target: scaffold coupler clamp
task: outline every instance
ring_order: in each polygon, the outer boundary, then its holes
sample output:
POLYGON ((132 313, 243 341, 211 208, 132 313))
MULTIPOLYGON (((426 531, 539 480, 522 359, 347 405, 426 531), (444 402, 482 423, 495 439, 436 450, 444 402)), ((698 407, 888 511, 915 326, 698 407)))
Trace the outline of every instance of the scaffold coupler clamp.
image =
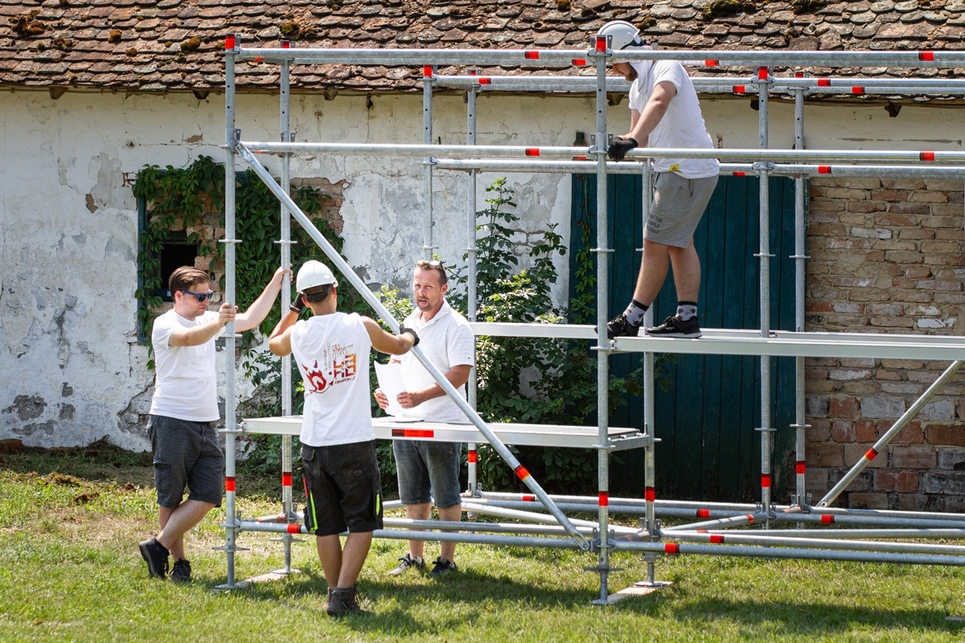
POLYGON ((226 144, 226 148, 236 152, 241 139, 241 130, 238 128, 228 127, 226 130, 226 138, 225 136, 226 144))

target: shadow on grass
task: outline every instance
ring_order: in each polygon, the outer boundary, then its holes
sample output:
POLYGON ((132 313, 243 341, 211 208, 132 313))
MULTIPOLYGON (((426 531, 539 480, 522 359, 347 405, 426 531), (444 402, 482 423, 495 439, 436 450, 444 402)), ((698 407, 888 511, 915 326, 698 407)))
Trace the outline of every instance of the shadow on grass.
POLYGON ((127 451, 110 443, 106 440, 100 440, 85 447, 68 447, 48 449, 33 447, 25 447, 17 453, 0 455, 0 468, 19 473, 37 473, 40 477, 54 472, 98 482, 116 481, 120 486, 130 485, 146 487, 154 485, 152 457, 150 453, 138 453, 127 451))
POLYGON ((716 597, 687 602, 685 607, 674 609, 672 617, 681 622, 730 621, 743 627, 754 628, 770 625, 777 634, 816 636, 820 638, 864 628, 879 631, 892 629, 907 630, 932 630, 941 632, 958 633, 964 628, 961 623, 948 621, 946 610, 933 608, 881 609, 850 605, 778 601, 764 599, 726 600, 716 597))

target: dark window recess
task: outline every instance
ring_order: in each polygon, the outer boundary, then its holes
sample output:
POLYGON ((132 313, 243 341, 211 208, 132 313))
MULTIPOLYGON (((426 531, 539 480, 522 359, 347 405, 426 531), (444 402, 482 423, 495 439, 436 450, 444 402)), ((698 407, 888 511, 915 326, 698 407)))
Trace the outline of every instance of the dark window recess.
POLYGON ((194 266, 198 251, 198 244, 189 244, 186 240, 186 234, 182 231, 172 231, 162 250, 160 260, 160 275, 164 285, 158 293, 165 302, 173 301, 172 293, 167 288, 167 282, 172 272, 177 268, 183 266, 194 266))

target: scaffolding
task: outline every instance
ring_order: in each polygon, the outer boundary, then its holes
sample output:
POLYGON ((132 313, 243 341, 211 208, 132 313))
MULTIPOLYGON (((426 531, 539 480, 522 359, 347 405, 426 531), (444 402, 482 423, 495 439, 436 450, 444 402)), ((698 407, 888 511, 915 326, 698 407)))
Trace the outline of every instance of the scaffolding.
MULTIPOLYGON (((929 177, 965 179, 965 151, 804 150, 804 97, 818 94, 947 96, 965 95, 965 81, 950 79, 813 78, 793 71, 779 77, 774 70, 790 66, 944 68, 965 67, 965 52, 663 51, 620 52, 623 58, 646 60, 672 59, 707 69, 733 65, 757 70, 749 76, 693 78, 699 92, 757 96, 760 146, 752 149, 634 149, 623 163, 607 161, 607 94, 627 92, 629 83, 605 75, 611 53, 605 40, 597 37, 589 50, 343 49, 242 48, 237 36, 227 37, 225 54, 226 176, 226 301, 235 300, 235 169, 239 156, 282 203, 282 266, 290 262, 290 217, 305 229, 331 262, 394 331, 398 323, 289 196, 291 156, 301 154, 374 155, 422 159, 425 190, 424 252, 430 257, 433 249, 433 176, 438 171, 464 172, 467 180, 468 301, 475 301, 476 177, 482 171, 597 174, 596 211, 607 212, 607 174, 641 174, 645 198, 650 188, 650 160, 667 156, 720 159, 722 174, 760 177, 760 328, 756 330, 705 329, 700 340, 642 337, 607 340, 608 281, 606 216, 598 217, 596 244, 597 313, 595 325, 483 324, 469 311, 476 335, 564 338, 590 342, 597 355, 598 426, 592 427, 486 424, 476 412, 473 386, 467 402, 416 347, 414 354, 465 413, 471 425, 398 424, 386 419, 374 419, 377 438, 428 439, 469 443, 469 498, 464 510, 517 521, 512 523, 417 521, 389 517, 376 537, 569 548, 595 553, 601 588, 594 604, 609 603, 610 554, 618 550, 644 553, 648 577, 637 586, 656 588, 655 563, 663 555, 688 554, 965 565, 965 546, 893 541, 965 538, 965 520, 959 514, 834 508, 834 500, 959 369, 965 359, 965 337, 806 332, 804 323, 805 239, 805 180, 810 177, 929 177), (706 503, 657 500, 655 487, 654 356, 661 353, 759 356, 760 362, 761 499, 759 503, 706 503), (935 360, 952 363, 830 492, 813 505, 806 490, 804 376, 805 357, 935 360), (289 127, 289 70, 293 64, 419 66, 423 72, 423 144, 296 143, 289 127), (536 146, 478 145, 476 139, 476 98, 490 91, 593 93, 597 128, 588 146, 536 146), (793 177, 795 188, 795 331, 772 330, 769 317, 770 269, 768 180, 770 176, 793 177), (586 446, 598 451, 598 497, 548 495, 505 445, 586 446), (280 143, 243 141, 235 119, 235 62, 256 60, 280 66, 280 143), (771 418, 771 359, 782 356, 795 357, 795 491, 790 504, 777 504, 771 496, 773 435, 777 430, 771 418), (608 426, 609 356, 623 352, 642 353, 644 368, 644 430, 608 426), (433 145, 432 104, 434 86, 467 92, 467 144, 433 145), (645 498, 611 499, 609 491, 609 458, 614 451, 645 448, 645 498), (476 443, 488 442, 531 492, 524 494, 483 492, 475 482, 476 443), (768 100, 775 96, 794 101, 795 149, 771 149, 768 143, 768 100), (436 76, 436 66, 578 68, 592 73, 578 75, 436 76), (279 183, 256 157, 258 153, 278 155, 282 161, 279 183), (641 529, 612 524, 611 513, 640 517, 641 529), (595 512, 596 521, 571 519, 565 512, 595 512), (664 516, 681 524, 661 525, 664 516)), ((227 588, 237 587, 234 565, 238 534, 245 530, 279 533, 285 548, 285 566, 274 575, 291 573, 290 548, 296 534, 307 533, 292 502, 291 436, 299 434, 300 420, 291 415, 291 371, 286 357, 282 363, 283 417, 236 419, 234 393, 234 362, 228 359, 226 383, 226 530, 227 588), (246 432, 283 435, 282 463, 283 507, 280 514, 243 520, 236 508, 235 439, 246 432)), ((228 327, 227 352, 234 353, 233 327, 228 327)), ((283 310, 292 294, 287 283, 282 296, 283 310)))

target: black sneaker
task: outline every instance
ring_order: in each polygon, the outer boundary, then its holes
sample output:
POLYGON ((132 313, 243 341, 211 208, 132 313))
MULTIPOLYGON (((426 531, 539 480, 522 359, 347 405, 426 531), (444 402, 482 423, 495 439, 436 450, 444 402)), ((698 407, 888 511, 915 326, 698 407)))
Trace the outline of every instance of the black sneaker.
POLYGON ((330 590, 329 599, 326 605, 325 610, 328 615, 335 617, 339 617, 353 613, 366 613, 360 607, 357 601, 357 593, 355 585, 348 587, 337 587, 330 590))
POLYGON ((425 572, 425 563, 423 559, 418 557, 413 557, 410 553, 406 553, 404 557, 398 558, 399 562, 398 566, 388 572, 388 575, 397 576, 404 574, 408 569, 413 568, 421 572, 425 572))
POLYGON ((169 551, 154 538, 139 542, 139 550, 148 567, 149 572, 152 577, 157 577, 164 578, 168 570, 168 565, 169 551))
POLYGON ((675 315, 666 317, 662 325, 651 328, 647 328, 645 332, 649 335, 656 337, 699 338, 701 334, 697 316, 693 316, 690 320, 685 321, 675 315))
POLYGON ((177 582, 191 582, 191 568, 190 563, 187 559, 182 559, 174 562, 174 563, 170 576, 171 580, 177 582))
POLYGON ((442 557, 438 557, 435 561, 434 566, 429 575, 431 578, 438 579, 447 574, 458 571, 458 567, 454 562, 442 557))
POLYGON ((630 324, 626 318, 625 313, 611 320, 607 324, 607 335, 609 339, 623 336, 634 337, 638 336, 640 326, 630 324))

